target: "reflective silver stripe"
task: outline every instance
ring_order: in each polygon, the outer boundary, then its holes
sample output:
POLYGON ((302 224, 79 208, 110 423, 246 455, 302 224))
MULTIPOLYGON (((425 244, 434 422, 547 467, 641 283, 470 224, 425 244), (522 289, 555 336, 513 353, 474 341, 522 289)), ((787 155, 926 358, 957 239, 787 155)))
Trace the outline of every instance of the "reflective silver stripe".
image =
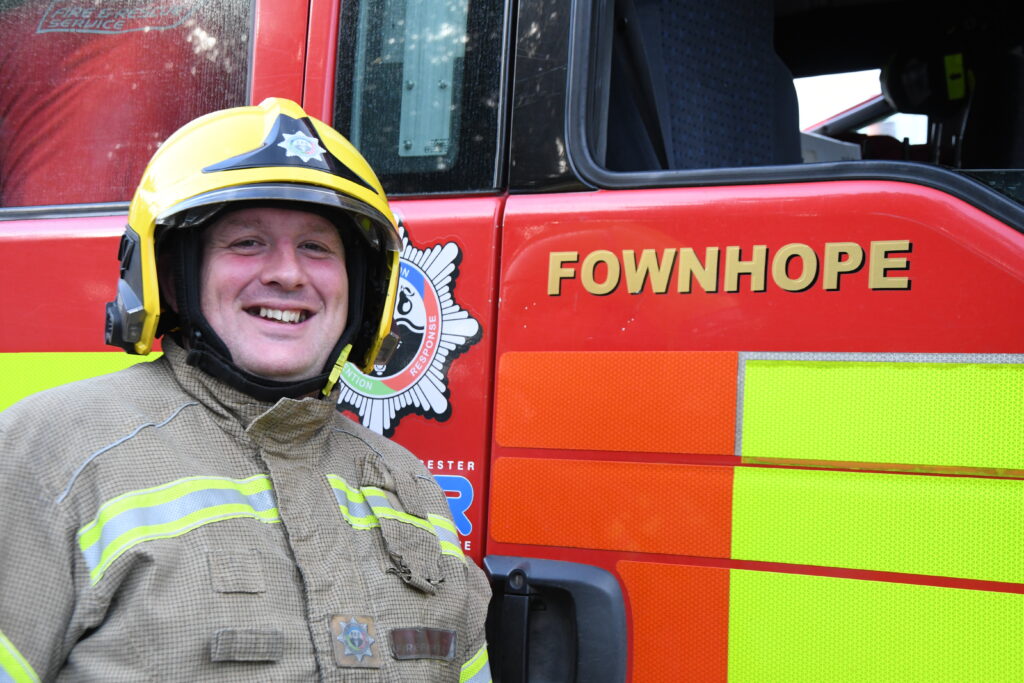
POLYGON ((397 509, 393 507, 384 490, 374 487, 361 487, 361 491, 376 516, 381 519, 390 519, 415 526, 436 535, 437 533, 432 524, 428 521, 397 509))
POLYGON ((438 537, 442 554, 450 555, 458 558, 465 562, 466 558, 461 545, 461 541, 453 524, 447 519, 437 515, 429 514, 428 519, 431 523, 435 532, 438 537))
POLYGON ((492 679, 489 667, 489 662, 486 644, 461 667, 460 674, 459 683, 490 683, 492 679))
POLYGON ((414 526, 432 534, 437 537, 441 553, 467 561, 461 546, 461 542, 454 524, 441 515, 428 514, 427 520, 394 508, 385 491, 376 487, 354 488, 338 475, 326 475, 337 501, 343 517, 355 529, 368 529, 380 526, 380 519, 387 519, 414 526))
POLYGON ((360 490, 369 505, 373 508, 385 508, 392 509, 390 506, 390 502, 382 490, 374 487, 361 487, 360 490))
POLYGON ((18 683, 38 683, 40 679, 30 664, 1 630, 0 632, 0 681, 12 681, 18 683))
POLYGON ((99 541, 82 551, 90 571, 97 566, 105 549, 121 536, 139 528, 169 524, 202 510, 222 505, 235 504, 247 506, 256 512, 264 512, 276 508, 273 491, 265 491, 247 496, 238 491, 229 489, 201 490, 189 493, 175 500, 150 507, 132 508, 121 513, 109 520, 103 525, 99 541))
POLYGON ((79 546, 94 583, 98 582, 109 565, 132 547, 149 540, 179 536, 205 524, 235 518, 251 518, 268 523, 280 522, 269 478, 259 475, 245 480, 236 480, 220 477, 197 477, 180 480, 154 488, 130 492, 104 503, 94 520, 80 529, 77 535, 79 546))
POLYGON ((379 526, 379 521, 371 508, 362 492, 351 486, 338 475, 326 475, 328 479, 342 515, 351 526, 358 529, 367 529, 379 526))
POLYGON ((446 528, 439 523, 445 521, 443 518, 438 519, 431 515, 429 520, 432 522, 435 532, 438 536, 441 542, 448 542, 457 545, 459 544, 459 538, 456 533, 446 528))

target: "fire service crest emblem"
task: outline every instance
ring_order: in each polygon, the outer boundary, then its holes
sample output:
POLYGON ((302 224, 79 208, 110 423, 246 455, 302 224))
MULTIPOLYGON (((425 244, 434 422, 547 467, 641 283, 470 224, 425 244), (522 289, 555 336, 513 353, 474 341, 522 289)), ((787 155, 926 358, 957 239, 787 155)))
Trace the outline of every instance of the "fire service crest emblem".
POLYGON ((480 324, 456 303, 452 292, 462 254, 455 243, 438 244, 428 249, 419 249, 412 245, 400 219, 399 230, 402 241, 400 273, 393 327, 399 338, 398 348, 385 365, 375 366, 371 374, 363 374, 351 364, 346 364, 342 377, 339 407, 357 413, 363 426, 390 437, 403 415, 417 413, 441 421, 448 419, 451 410, 447 374, 451 361, 481 339, 480 324))

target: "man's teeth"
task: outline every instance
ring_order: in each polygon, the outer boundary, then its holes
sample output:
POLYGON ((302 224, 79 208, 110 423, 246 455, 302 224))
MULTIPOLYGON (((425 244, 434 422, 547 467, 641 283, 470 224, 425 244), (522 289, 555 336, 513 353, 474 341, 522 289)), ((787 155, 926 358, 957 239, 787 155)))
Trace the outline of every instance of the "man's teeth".
POLYGON ((259 317, 276 320, 287 323, 296 323, 303 322, 307 317, 306 312, 297 310, 283 310, 260 307, 259 317))

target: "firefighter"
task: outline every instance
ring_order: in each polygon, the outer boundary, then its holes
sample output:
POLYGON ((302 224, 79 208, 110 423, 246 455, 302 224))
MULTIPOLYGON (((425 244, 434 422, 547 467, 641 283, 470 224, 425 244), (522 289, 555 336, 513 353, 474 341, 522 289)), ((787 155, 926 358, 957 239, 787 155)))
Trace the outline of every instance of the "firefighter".
POLYGON ((345 359, 369 369, 389 328, 398 274, 399 237, 384 192, 368 164, 342 136, 288 100, 270 99, 257 106, 224 110, 196 119, 171 136, 154 155, 130 204, 128 225, 121 243, 117 299, 107 306, 107 342, 142 355, 162 336, 163 357, 114 374, 40 393, 0 413, 0 586, 0 672, 15 680, 335 680, 384 681, 490 680, 483 623, 490 591, 482 571, 463 554, 443 493, 420 462, 403 448, 345 418, 335 409, 336 385, 345 359))

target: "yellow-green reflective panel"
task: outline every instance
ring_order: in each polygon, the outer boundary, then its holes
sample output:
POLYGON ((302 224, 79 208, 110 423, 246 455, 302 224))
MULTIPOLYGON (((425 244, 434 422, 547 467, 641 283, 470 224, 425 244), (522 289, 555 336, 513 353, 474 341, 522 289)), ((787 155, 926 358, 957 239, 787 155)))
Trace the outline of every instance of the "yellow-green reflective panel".
POLYGON ((43 390, 78 380, 113 372, 137 363, 154 360, 161 354, 153 354, 144 357, 120 352, 0 353, 0 411, 25 397, 43 390))
POLYGON ((1024 595, 845 579, 738 570, 732 570, 730 579, 729 678, 731 683, 777 681, 789 683, 891 682, 898 683, 947 681, 988 683, 1024 681, 1024 595))
POLYGON ((734 478, 732 557, 738 559, 899 572, 1009 582, 1024 582, 1024 480, 991 478, 752 467, 737 467, 734 478))
POLYGON ((746 360, 743 381, 741 453, 745 458, 772 458, 1018 469, 1024 468, 1024 365, 1011 363, 984 363, 746 360))

